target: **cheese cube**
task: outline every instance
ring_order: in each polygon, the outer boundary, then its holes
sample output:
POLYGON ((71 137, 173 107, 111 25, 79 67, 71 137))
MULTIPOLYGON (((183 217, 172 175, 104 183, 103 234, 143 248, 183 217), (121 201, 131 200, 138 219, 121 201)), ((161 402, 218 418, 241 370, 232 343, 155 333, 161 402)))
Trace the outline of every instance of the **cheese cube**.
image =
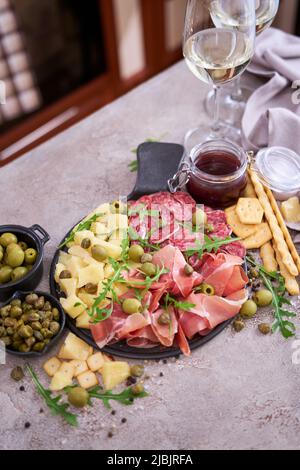
POLYGON ((87 371, 77 376, 77 379, 80 386, 85 389, 88 389, 95 386, 99 384, 97 377, 94 372, 90 371, 87 371))
POLYGON ((71 296, 65 299, 66 298, 60 298, 60 302, 63 308, 71 318, 75 319, 77 317, 86 310, 87 306, 75 295, 71 295, 71 296))
POLYGON ((109 231, 106 225, 107 224, 105 224, 101 222, 93 222, 91 226, 91 230, 93 233, 94 234, 98 236, 99 235, 108 235, 109 231))
POLYGON ((89 357, 87 361, 88 366, 90 370, 94 372, 98 370, 103 366, 104 362, 103 354, 101 352, 97 352, 89 357))
POLYGON ((76 327, 86 329, 90 329, 90 325, 91 319, 90 315, 86 312, 83 312, 81 315, 76 318, 76 327))
POLYGON ((101 369, 102 376, 104 385, 106 390, 110 390, 125 381, 130 375, 130 367, 127 362, 119 361, 115 361, 113 362, 104 362, 104 363, 101 369))
POLYGON ((81 242, 85 239, 87 238, 91 240, 91 243, 94 237, 94 233, 90 230, 85 230, 77 232, 76 232, 74 236, 74 240, 76 245, 81 245, 81 242))
POLYGON ((111 278, 114 274, 115 272, 111 264, 109 263, 107 263, 104 268, 104 277, 107 279, 111 278))
MULTIPOLYGON (((81 269, 86 266, 85 265, 84 260, 81 258, 73 255, 68 263, 68 270, 71 272, 72 278, 78 278, 78 274, 81 269)), ((81 247, 75 246, 71 248, 74 249, 72 248, 76 249, 81 247)))
POLYGON ((103 265, 102 263, 98 263, 98 265, 92 264, 84 268, 81 268, 78 272, 78 288, 80 288, 84 286, 89 283, 96 284, 97 284, 104 279, 103 265))
POLYGON ((62 359, 74 359, 86 361, 90 354, 90 346, 82 340, 72 333, 69 333, 66 338, 64 344, 59 352, 58 357, 62 359))
POLYGON ((58 391, 61 390, 67 386, 72 385, 72 379, 74 375, 75 367, 70 363, 63 362, 60 366, 58 370, 53 377, 50 386, 50 390, 54 391, 58 391))
POLYGON ((88 370, 88 366, 86 361, 78 360, 73 360, 69 363, 72 364, 74 367, 74 377, 76 377, 81 374, 87 371, 88 370))
POLYGON ((69 250, 69 252, 73 257, 81 259, 81 264, 80 262, 79 268, 85 267, 89 264, 94 264, 98 265, 100 263, 93 258, 92 257, 87 250, 83 249, 81 246, 75 245, 76 246, 72 246, 69 250))
POLYGON ((61 372, 67 376, 73 378, 75 370, 75 365, 70 362, 62 362, 58 370, 60 372, 61 372))
POLYGON ((53 357, 49 359, 44 363, 43 368, 46 373, 49 377, 53 377, 60 367, 61 366, 61 362, 57 357, 53 357))
POLYGON ((68 278, 70 279, 61 279, 59 282, 59 284, 62 290, 66 295, 68 297, 73 296, 71 295, 76 295, 77 283, 78 282, 77 280, 73 278, 68 278))

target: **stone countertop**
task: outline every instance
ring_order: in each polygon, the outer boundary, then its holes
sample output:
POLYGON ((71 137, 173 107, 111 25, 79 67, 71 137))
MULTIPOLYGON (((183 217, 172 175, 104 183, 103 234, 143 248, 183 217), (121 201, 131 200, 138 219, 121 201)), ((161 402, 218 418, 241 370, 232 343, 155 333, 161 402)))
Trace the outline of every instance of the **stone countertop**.
MULTIPOLYGON (((19 391, 20 384, 10 380, 10 372, 13 366, 23 362, 8 354, 6 365, 0 365, 0 449, 7 449, 264 449, 300 449, 300 365, 292 364, 293 340, 287 341, 278 334, 263 337, 257 330, 257 319, 248 322, 245 329, 237 334, 229 327, 205 346, 193 352, 191 357, 165 363, 146 363, 147 372, 151 377, 146 384, 151 397, 136 401, 131 407, 113 406, 116 411, 114 416, 98 402, 80 414, 79 428, 73 428, 63 422, 60 417, 52 417, 27 376, 23 382, 26 391, 19 391), (24 423, 29 421, 31 426, 25 430, 24 423), (110 430, 114 433, 112 438, 107 437, 110 430), (121 425, 121 418, 126 418, 127 422, 121 425)), ((48 276, 50 263, 58 243, 70 227, 98 204, 129 193, 135 183, 135 174, 129 172, 127 166, 133 157, 130 150, 148 137, 157 138, 164 134, 164 141, 181 142, 185 132, 196 124, 206 121, 202 103, 208 88, 194 78, 182 62, 175 66, 0 170, 0 224, 42 225, 52 236, 45 249, 45 272, 40 288, 48 291, 48 276)), ((44 359, 30 360, 45 385, 49 382, 40 367, 44 359)), ((259 314, 259 320, 271 318, 271 314, 267 311, 259 314)), ((299 302, 294 301, 294 308, 299 311, 299 302)), ((57 347, 47 356, 56 353, 57 347)))

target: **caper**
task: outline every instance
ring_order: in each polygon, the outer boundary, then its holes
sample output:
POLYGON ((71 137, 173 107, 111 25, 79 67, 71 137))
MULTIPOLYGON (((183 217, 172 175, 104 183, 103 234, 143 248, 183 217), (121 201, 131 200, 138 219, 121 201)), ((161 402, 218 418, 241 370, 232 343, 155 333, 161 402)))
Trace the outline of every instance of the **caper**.
POLYGON ((28 314, 28 321, 31 322, 38 322, 39 320, 39 314, 36 312, 33 311, 28 314))
POLYGON ((0 337, 4 336, 6 331, 5 327, 1 326, 0 327, 0 337))
POLYGON ((256 269, 252 267, 249 271, 249 274, 251 278, 255 278, 255 279, 259 277, 259 273, 257 269, 256 271, 256 269))
POLYGON ((26 242, 21 241, 19 242, 18 243, 18 244, 23 251, 26 251, 28 248, 28 246, 26 242))
POLYGON ((6 334, 9 336, 13 336, 13 335, 15 331, 16 330, 12 327, 7 327, 6 330, 6 334))
POLYGON ((194 270, 192 266, 188 264, 186 264, 184 268, 184 272, 187 276, 191 276, 193 274, 194 270))
POLYGON ((125 299, 122 304, 122 309, 124 312, 125 313, 129 315, 141 312, 142 308, 142 305, 140 301, 134 298, 127 298, 129 299, 125 299))
POLYGON ((81 247, 85 249, 89 249, 91 245, 91 240, 88 238, 84 238, 86 239, 83 239, 81 243, 81 247))
POLYGON ((10 346, 12 342, 11 338, 8 336, 3 336, 1 339, 1 340, 4 344, 6 346, 10 346))
POLYGON ((44 341, 40 341, 40 342, 35 343, 32 348, 33 351, 39 352, 43 350, 45 346, 45 345, 44 341))
POLYGON ((209 284, 205 283, 203 283, 195 289, 199 292, 209 296, 213 296, 215 294, 215 290, 213 286, 209 284))
POLYGON ((59 314, 59 310, 57 308, 53 308, 52 310, 53 318, 55 321, 58 321, 60 316, 59 314))
POLYGON ((262 323, 258 325, 258 328, 261 333, 265 335, 269 334, 271 331, 271 326, 268 324, 266 323, 262 323))
POLYGON ((59 278, 60 279, 68 279, 72 278, 72 275, 70 271, 68 270, 64 270, 60 273, 59 278))
POLYGON ((40 331, 40 332, 43 336, 45 338, 49 338, 53 337, 53 333, 47 328, 43 327, 40 331))
POLYGON ((53 320, 53 316, 52 311, 46 311, 45 314, 45 320, 53 321, 51 320, 53 320))
POLYGON ((17 324, 17 320, 14 318, 7 317, 4 321, 4 325, 5 327, 9 327, 16 328, 17 324))
POLYGON ((21 299, 15 299, 10 302, 11 307, 18 306, 16 307, 21 307, 22 303, 21 299))
POLYGON ((130 370, 131 376, 136 377, 141 377, 143 375, 144 371, 144 366, 142 365, 133 365, 130 370))
POLYGON ((11 305, 7 305, 7 306, 1 308, 0 310, 0 314, 2 318, 4 318, 10 315, 11 307, 11 305))
POLYGON ((242 318, 251 318, 256 314, 257 310, 257 306, 254 301, 250 300, 247 300, 242 306, 240 312, 240 316, 241 314, 242 318))
POLYGON ((197 208, 193 214, 192 218, 192 222, 194 226, 198 227, 200 226, 204 226, 207 222, 207 217, 206 213, 202 210, 198 208, 197 208))
POLYGON ((131 387, 131 389, 133 394, 135 395, 139 395, 144 392, 144 388, 143 384, 139 383, 136 384, 131 387))
POLYGON ((16 366, 16 367, 12 369, 11 374, 11 378, 16 381, 19 381, 23 379, 24 375, 23 369, 19 366, 16 366))
POLYGON ((156 275, 157 271, 157 270, 156 266, 152 263, 146 262, 148 263, 144 263, 141 267, 141 270, 145 275, 149 277, 153 277, 156 275))
POLYGON ((30 305, 34 305, 35 303, 38 299, 38 295, 33 293, 32 294, 28 294, 25 298, 25 302, 30 305))
POLYGON ((24 322, 22 323, 28 323, 29 321, 29 317, 30 313, 28 311, 27 313, 23 313, 20 319, 24 322))
POLYGON ((51 339, 49 338, 44 338, 44 340, 43 340, 45 345, 49 344, 51 339))
POLYGON ((35 330, 33 332, 34 339, 35 338, 39 341, 43 341, 44 339, 43 335, 39 332, 41 331, 35 330))
POLYGON ((30 348, 35 344, 36 340, 36 339, 32 336, 30 337, 26 339, 25 338, 25 342, 30 348))
POLYGON ((22 319, 18 319, 20 320, 17 320, 17 328, 21 328, 19 327, 23 326, 24 323, 22 319))
POLYGON ((145 263, 149 262, 151 263, 153 259, 153 256, 149 253, 144 253, 141 258, 140 262, 144 264, 145 263))
POLYGON ((141 262, 141 259, 144 254, 144 250, 141 245, 136 244, 135 245, 131 245, 128 251, 128 253, 129 259, 135 262, 141 262))
POLYGON ((11 347, 15 350, 19 350, 20 345, 22 344, 22 340, 13 340, 13 343, 12 341, 11 347))
POLYGON ((22 305, 23 312, 25 313, 31 310, 32 309, 32 305, 29 304, 25 302, 23 302, 22 305))
POLYGON ((158 318, 158 320, 157 320, 160 325, 169 325, 171 321, 171 317, 169 313, 166 311, 164 311, 158 318))
POLYGON ((45 299, 44 296, 40 296, 36 302, 35 301, 34 307, 38 310, 43 310, 44 308, 45 303, 45 299))
POLYGON ((262 289, 258 291, 253 295, 253 299, 257 306, 260 307, 264 307, 269 306, 272 302, 273 298, 272 294, 269 290, 265 289, 262 289))
POLYGON ((103 247, 99 245, 96 245, 92 247, 91 253, 93 258, 100 262, 104 261, 107 257, 107 250, 103 247))
POLYGON ((13 243, 17 243, 18 241, 16 235, 15 235, 11 233, 7 232, 8 233, 3 233, 0 237, 0 245, 1 245, 6 248, 9 244, 13 243))
POLYGON ((21 343, 18 349, 21 352, 25 353, 29 352, 31 348, 24 342, 25 343, 21 343))
POLYGON ((13 318, 18 318, 22 315, 23 311, 22 308, 16 305, 13 305, 10 312, 10 316, 13 318))
POLYGON ((28 325, 24 325, 18 330, 18 334, 23 338, 28 338, 33 335, 33 331, 31 327, 28 325))
POLYGON ((44 329, 48 329, 50 325, 50 320, 44 320, 42 323, 42 328, 44 329))
POLYGON ((52 307, 50 302, 48 301, 46 301, 44 305, 43 310, 49 312, 47 311, 52 311, 52 307))
POLYGON ((233 323, 233 327, 236 332, 240 332, 245 326, 245 323, 241 320, 235 320, 233 323))
POLYGON ((84 290, 89 294, 96 294, 98 290, 98 288, 97 284, 89 283, 85 285, 84 290))
POLYGON ((53 320, 50 324, 49 329, 55 336, 58 332, 60 328, 60 324, 58 322, 54 321, 53 320))
POLYGON ((89 401, 89 395, 87 391, 83 388, 78 386, 77 387, 71 388, 68 393, 68 400, 70 404, 78 408, 81 408, 87 405, 89 401))
POLYGON ((15 331, 13 335, 12 336, 13 341, 22 341, 21 337, 19 336, 18 331, 15 331))

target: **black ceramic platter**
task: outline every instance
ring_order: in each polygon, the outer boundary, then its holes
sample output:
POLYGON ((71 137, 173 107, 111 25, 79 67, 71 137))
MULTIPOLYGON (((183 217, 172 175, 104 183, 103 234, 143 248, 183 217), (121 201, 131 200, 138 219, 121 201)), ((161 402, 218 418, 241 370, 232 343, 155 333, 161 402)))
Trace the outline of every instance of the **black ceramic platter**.
MULTIPOLYGON (((167 182, 176 172, 183 157, 184 151, 183 147, 177 144, 157 143, 144 143, 139 146, 137 155, 138 163, 138 170, 137 181, 134 189, 128 197, 128 200, 136 200, 146 194, 151 194, 156 192, 168 190, 167 182)), ((146 359, 157 360, 180 356, 182 351, 177 347, 170 347, 158 346, 151 348, 136 348, 127 345, 126 341, 121 341, 106 346, 102 349, 105 353, 125 358, 145 360, 146 359)), ((229 319, 218 326, 207 335, 202 337, 200 335, 189 341, 190 350, 193 350, 203 345, 212 339, 220 333, 231 323, 232 319, 229 319)), ((72 332, 96 349, 99 349, 93 339, 92 335, 89 330, 76 327, 76 321, 72 319, 66 313, 66 324, 72 332)), ((56 250, 50 269, 50 286, 51 294, 58 299, 64 296, 54 278, 56 264, 57 264, 60 250, 56 250)), ((68 237, 74 227, 65 235, 61 243, 68 237)), ((67 252, 67 247, 62 249, 67 252)))

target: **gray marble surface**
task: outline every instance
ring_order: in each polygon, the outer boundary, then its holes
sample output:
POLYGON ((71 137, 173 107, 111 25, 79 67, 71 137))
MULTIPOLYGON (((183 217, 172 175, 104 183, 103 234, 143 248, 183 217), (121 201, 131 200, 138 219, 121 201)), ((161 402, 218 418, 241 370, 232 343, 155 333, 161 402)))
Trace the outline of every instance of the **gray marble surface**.
MULTIPOLYGON (((271 317, 270 312, 261 312, 258 319, 248 322, 246 329, 236 335, 229 326, 222 334, 189 357, 166 363, 146 363, 147 373, 152 377, 146 382, 150 397, 136 402, 132 407, 113 406, 117 413, 113 416, 98 402, 80 414, 78 429, 71 428, 58 417, 52 417, 27 376, 23 382, 26 391, 21 392, 18 385, 9 378, 13 366, 23 362, 9 355, 6 365, 0 365, 0 449, 265 449, 300 449, 300 366, 292 363, 293 341, 286 341, 278 334, 263 337, 257 330, 257 322, 271 317), (30 422, 31 426, 25 430, 24 422, 30 422), (107 435, 111 429, 114 435, 111 439, 107 435), (127 419, 126 424, 121 424, 122 417, 127 419)), ((40 287, 48 290, 48 271, 57 243, 71 226, 99 203, 113 199, 119 194, 128 194, 134 185, 135 175, 129 172, 127 166, 133 157, 129 150, 147 138, 163 136, 165 141, 180 143, 185 132, 196 124, 207 121, 201 105, 208 89, 191 75, 182 62, 170 69, 9 165, 0 170, 0 224, 20 224, 28 226, 38 222, 52 235, 45 251, 45 274, 40 287)), ((49 383, 40 367, 42 360, 31 360, 32 364, 45 384, 49 383)), ((293 300, 294 308, 299 311, 299 301, 293 300)))

